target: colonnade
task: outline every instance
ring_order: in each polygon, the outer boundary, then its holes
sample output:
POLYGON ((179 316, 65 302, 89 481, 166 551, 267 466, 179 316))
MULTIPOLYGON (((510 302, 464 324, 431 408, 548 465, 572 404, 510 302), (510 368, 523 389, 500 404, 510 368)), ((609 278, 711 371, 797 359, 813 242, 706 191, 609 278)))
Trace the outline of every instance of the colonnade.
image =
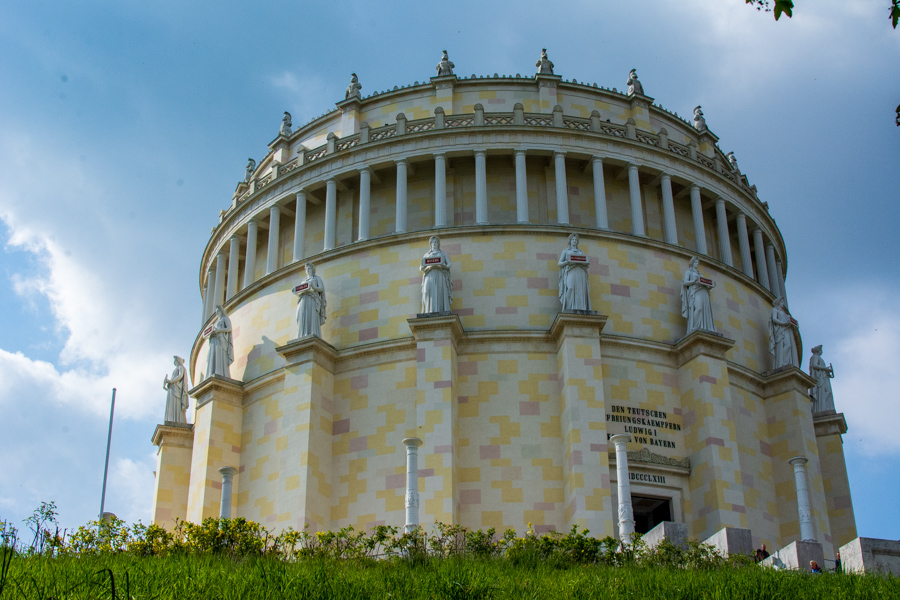
MULTIPOLYGON (((266 225, 269 231, 265 274, 270 274, 282 266, 279 262, 281 205, 276 203, 268 208, 268 222, 264 222, 263 212, 248 220, 244 250, 244 275, 242 285, 237 285, 242 237, 236 233, 230 238, 227 251, 222 246, 207 270, 203 307, 203 323, 211 316, 216 307, 255 281, 258 228, 266 225)), ((753 249, 752 253, 746 213, 737 211, 736 224, 742 271, 747 277, 754 278, 776 297, 785 295, 782 261, 775 253, 774 242, 764 240, 762 229, 757 226, 752 229, 753 249), (757 264, 753 272, 753 258, 757 264)), ((641 165, 629 162, 619 176, 627 175, 632 226, 630 234, 647 238, 643 215, 644 209, 640 178, 641 165)), ((396 174, 395 233, 405 233, 408 227, 408 178, 416 172, 408 157, 395 160, 396 174)), ((434 161, 434 228, 447 227, 447 157, 444 152, 427 155, 434 161)), ((370 236, 371 185, 374 170, 367 165, 354 170, 352 176, 358 177, 359 208, 357 241, 367 240, 370 236)), ((475 174, 475 225, 488 225, 487 150, 474 150, 475 174)), ((671 173, 661 172, 655 178, 661 189, 664 241, 679 246, 671 173)), ((556 224, 569 225, 569 204, 567 178, 566 151, 555 151, 553 155, 556 196, 556 224)), ((603 157, 595 155, 588 160, 592 176, 597 229, 609 231, 603 157)), ((337 194, 338 182, 348 174, 340 172, 325 181, 325 225, 323 251, 334 250, 336 243, 337 194)), ((516 219, 521 225, 530 223, 525 149, 514 149, 516 219)), ((715 211, 719 260, 734 268, 730 237, 726 199, 715 196, 715 211)), ((709 255, 701 190, 696 183, 688 187, 697 254, 709 255)), ((305 259, 304 253, 308 189, 295 191, 294 234, 292 263, 305 259)))

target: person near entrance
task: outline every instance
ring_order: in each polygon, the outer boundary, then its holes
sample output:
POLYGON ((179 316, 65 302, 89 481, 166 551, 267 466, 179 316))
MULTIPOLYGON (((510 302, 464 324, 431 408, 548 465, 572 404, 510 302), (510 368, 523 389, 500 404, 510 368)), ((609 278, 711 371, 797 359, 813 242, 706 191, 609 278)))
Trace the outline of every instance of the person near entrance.
POLYGON ((766 544, 762 544, 760 548, 756 550, 754 555, 754 559, 757 563, 761 562, 770 556, 766 548, 766 544))

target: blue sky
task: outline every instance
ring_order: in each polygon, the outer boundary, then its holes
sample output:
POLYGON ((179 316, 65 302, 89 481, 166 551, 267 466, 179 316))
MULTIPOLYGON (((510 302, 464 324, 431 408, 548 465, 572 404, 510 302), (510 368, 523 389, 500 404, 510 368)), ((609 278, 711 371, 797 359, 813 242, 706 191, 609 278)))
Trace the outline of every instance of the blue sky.
POLYGON ((588 2, 325 3, 153 2, 83 0, 77 3, 35 1, 8 5, 0 22, 0 290, 0 457, 0 517, 19 522, 42 501, 56 500, 62 524, 72 528, 98 512, 110 390, 119 389, 106 508, 129 520, 149 520, 155 462, 150 437, 163 412, 162 377, 171 370, 171 355, 187 356, 200 320, 199 259, 219 211, 227 206, 248 157, 262 158, 287 109, 298 126, 333 107, 355 71, 365 94, 428 79, 445 48, 461 75, 532 73, 541 48, 546 47, 559 75, 623 90, 629 69, 636 67, 648 96, 684 117, 699 103, 724 152, 732 151, 776 219, 789 249, 788 295, 807 349, 822 342, 826 361, 835 364, 835 401, 851 427, 844 439, 859 533, 869 537, 900 539, 900 396, 896 352, 900 344, 900 234, 900 196, 896 184, 900 131, 892 121, 900 96, 900 31, 890 30, 886 0, 797 2, 794 19, 778 21, 735 0, 588 2))

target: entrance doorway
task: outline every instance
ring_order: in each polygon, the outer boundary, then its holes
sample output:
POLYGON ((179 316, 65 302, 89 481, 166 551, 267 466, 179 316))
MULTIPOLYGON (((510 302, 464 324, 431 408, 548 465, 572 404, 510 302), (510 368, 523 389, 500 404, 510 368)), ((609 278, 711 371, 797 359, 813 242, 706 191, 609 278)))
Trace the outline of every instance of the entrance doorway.
POLYGON ((635 527, 635 531, 642 534, 646 533, 662 522, 672 520, 671 500, 667 498, 658 498, 632 495, 631 497, 635 527))

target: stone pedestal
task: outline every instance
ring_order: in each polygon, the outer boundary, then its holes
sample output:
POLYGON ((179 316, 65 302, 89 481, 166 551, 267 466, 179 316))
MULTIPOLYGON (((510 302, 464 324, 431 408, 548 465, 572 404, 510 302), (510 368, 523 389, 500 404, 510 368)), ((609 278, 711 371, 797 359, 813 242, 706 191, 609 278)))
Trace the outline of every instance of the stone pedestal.
POLYGON ((771 555, 761 563, 761 565, 783 569, 810 571, 810 561, 815 561, 824 572, 825 567, 824 562, 824 555, 822 545, 816 542, 806 542, 798 541, 790 544, 771 555))
POLYGON ((808 475, 808 498, 814 539, 822 544, 826 555, 833 556, 834 549, 831 537, 824 488, 808 389, 814 385, 814 380, 796 367, 787 367, 766 375, 763 391, 763 400, 768 418, 769 444, 773 469, 772 482, 776 495, 777 514, 776 521, 780 526, 776 545, 782 547, 801 538, 799 511, 795 482, 794 468, 789 462, 793 457, 802 456, 808 459, 805 469, 808 475))
POLYGON ((651 550, 657 547, 663 540, 667 540, 672 544, 683 549, 687 549, 688 545, 688 539, 687 524, 665 521, 660 523, 648 532, 642 536, 642 540, 645 544, 647 549, 651 550))
MULTIPOLYGON (((242 406, 243 392, 241 382, 219 376, 211 376, 188 392, 196 401, 194 432, 194 449, 192 455, 186 520, 197 523, 208 517, 217 517, 219 513, 221 492, 221 476, 217 469, 226 466, 240 465, 242 422, 242 406)), ((240 475, 236 475, 235 487, 239 487, 240 475)))
POLYGON ((849 543, 857 537, 857 532, 843 447, 842 434, 847 433, 847 425, 842 413, 831 411, 824 411, 813 414, 814 427, 826 499, 826 503, 833 545, 837 548, 849 543))
POLYGON ((174 527, 177 519, 186 520, 194 433, 191 425, 168 422, 157 426, 152 437, 152 443, 158 447, 156 477, 154 492, 152 523, 170 529, 174 527))
POLYGON ((691 524, 691 537, 703 539, 724 528, 747 527, 737 434, 735 427, 728 369, 724 354, 734 345, 734 341, 707 331, 697 330, 678 341, 675 347, 684 423, 684 442, 691 466, 689 499, 695 516, 691 524))
POLYGON ((417 379, 416 392, 416 436, 424 441, 420 451, 426 468, 434 474, 428 477, 420 497, 420 522, 427 531, 435 521, 448 524, 459 524, 458 423, 457 345, 464 332, 458 315, 451 315, 409 319, 409 326, 415 338, 417 379))
POLYGON ((900 576, 900 541, 876 539, 872 538, 857 538, 840 548, 840 554, 843 572, 870 573, 879 573, 890 574, 894 576, 900 576))
POLYGON ((330 529, 332 484, 331 479, 333 412, 332 405, 334 385, 334 362, 338 354, 333 347, 318 337, 310 336, 291 341, 275 350, 286 360, 284 389, 290 392, 285 396, 281 430, 293 433, 285 438, 285 445, 279 453, 292 459, 281 461, 280 478, 292 484, 278 487, 275 497, 268 498, 274 503, 273 514, 287 519, 287 523, 298 529, 308 523, 312 531, 330 529))
POLYGON ((556 342, 561 426, 564 443, 564 472, 565 528, 569 529, 574 525, 589 529, 594 537, 614 536, 616 519, 610 491, 610 468, 607 443, 606 412, 602 373, 600 336, 608 317, 601 315, 559 313, 550 328, 550 337, 556 342))
POLYGON ((734 555, 749 555, 753 554, 752 534, 749 529, 727 527, 720 530, 702 543, 714 546, 719 553, 726 557, 734 555))

